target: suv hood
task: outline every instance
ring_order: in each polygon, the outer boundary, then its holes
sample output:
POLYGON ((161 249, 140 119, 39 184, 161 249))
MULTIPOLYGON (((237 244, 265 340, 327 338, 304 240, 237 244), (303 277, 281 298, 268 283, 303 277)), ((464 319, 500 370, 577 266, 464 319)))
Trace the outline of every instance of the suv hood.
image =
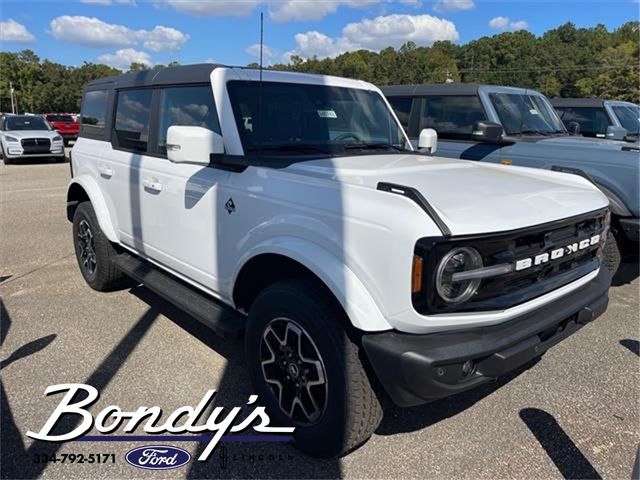
POLYGON ((3 134, 11 136, 19 139, 34 138, 52 138, 58 135, 57 131, 39 130, 17 130, 13 131, 4 131, 3 134))
POLYGON ((543 138, 537 142, 547 145, 554 145, 568 147, 574 147, 594 149, 600 149, 604 151, 612 150, 617 151, 624 149, 628 150, 630 148, 638 147, 638 142, 631 142, 619 140, 615 140, 575 136, 566 136, 562 137, 543 138))
MULTIPOLYGON (((507 166, 410 154, 388 154, 384 155, 366 155, 316 160, 296 163, 287 167, 286 171, 302 175, 327 178, 346 185, 376 189, 379 182, 393 183, 417 189, 433 207, 454 235, 460 235, 508 231, 563 219, 606 207, 609 203, 607 198, 588 181, 578 176, 536 169, 507 166)), ((348 189, 344 187, 344 196, 348 195, 348 189)), ((381 191, 379 195, 393 195, 381 191)))

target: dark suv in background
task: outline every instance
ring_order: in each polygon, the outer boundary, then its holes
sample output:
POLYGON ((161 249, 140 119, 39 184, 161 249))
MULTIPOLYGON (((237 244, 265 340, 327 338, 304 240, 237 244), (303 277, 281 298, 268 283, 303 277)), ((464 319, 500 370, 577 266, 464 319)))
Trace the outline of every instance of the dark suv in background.
POLYGON ((553 170, 580 175, 597 185, 609 199, 614 217, 612 228, 617 242, 616 250, 630 241, 629 249, 637 251, 639 236, 640 198, 639 149, 637 144, 596 138, 588 138, 578 135, 579 125, 571 125, 572 133, 567 129, 546 97, 540 93, 529 89, 486 85, 452 83, 448 84, 387 86, 382 88, 414 145, 422 129, 434 129, 438 135, 437 151, 439 156, 553 170))

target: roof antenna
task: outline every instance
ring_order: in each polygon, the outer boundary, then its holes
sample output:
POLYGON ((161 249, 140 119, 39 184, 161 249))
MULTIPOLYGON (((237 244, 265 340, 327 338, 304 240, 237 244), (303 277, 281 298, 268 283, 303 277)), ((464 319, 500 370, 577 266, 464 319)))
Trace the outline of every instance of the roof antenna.
POLYGON ((258 102, 258 152, 260 158, 262 154, 262 96, 263 74, 263 12, 260 12, 260 45, 259 68, 259 79, 258 102))

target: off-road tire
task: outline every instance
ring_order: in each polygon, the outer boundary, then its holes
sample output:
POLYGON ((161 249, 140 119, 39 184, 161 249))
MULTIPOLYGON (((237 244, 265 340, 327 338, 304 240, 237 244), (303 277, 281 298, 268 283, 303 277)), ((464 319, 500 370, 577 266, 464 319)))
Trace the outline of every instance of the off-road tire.
POLYGON ((250 309, 245 336, 245 350, 251 379, 260 403, 266 407, 273 424, 284 426, 295 426, 294 439, 297 448, 311 456, 332 457, 347 453, 367 441, 379 425, 383 415, 382 407, 360 357, 360 349, 355 338, 345 330, 348 320, 344 312, 333 298, 313 281, 304 279, 277 282, 259 294, 250 309), (320 354, 325 368, 327 389, 326 402, 323 412, 314 423, 303 425, 293 421, 279 405, 278 399, 264 377, 261 362, 261 344, 264 332, 272 320, 278 318, 289 318, 305 330, 320 354))
POLYGON ((98 291, 111 291, 131 286, 132 281, 113 264, 112 259, 117 253, 114 247, 101 230, 93 208, 90 202, 86 201, 79 204, 74 214, 73 221, 73 239, 76 256, 80 270, 85 280, 90 287, 98 291), (92 272, 85 264, 79 234, 79 229, 88 227, 93 239, 91 243, 95 262, 95 266, 92 272))
POLYGON ((617 236, 613 234, 610 230, 607 235, 605 246, 603 250, 602 266, 606 267, 613 276, 616 273, 620 265, 621 261, 620 245, 617 236))

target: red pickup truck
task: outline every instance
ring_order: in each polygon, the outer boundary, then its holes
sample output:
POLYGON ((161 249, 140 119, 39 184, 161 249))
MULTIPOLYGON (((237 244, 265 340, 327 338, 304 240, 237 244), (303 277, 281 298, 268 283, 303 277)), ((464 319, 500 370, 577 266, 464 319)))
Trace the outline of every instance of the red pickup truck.
POLYGON ((45 118, 51 125, 63 138, 65 146, 70 142, 68 141, 77 139, 79 131, 79 123, 73 119, 72 115, 66 114, 61 114, 51 113, 45 115, 45 118))

